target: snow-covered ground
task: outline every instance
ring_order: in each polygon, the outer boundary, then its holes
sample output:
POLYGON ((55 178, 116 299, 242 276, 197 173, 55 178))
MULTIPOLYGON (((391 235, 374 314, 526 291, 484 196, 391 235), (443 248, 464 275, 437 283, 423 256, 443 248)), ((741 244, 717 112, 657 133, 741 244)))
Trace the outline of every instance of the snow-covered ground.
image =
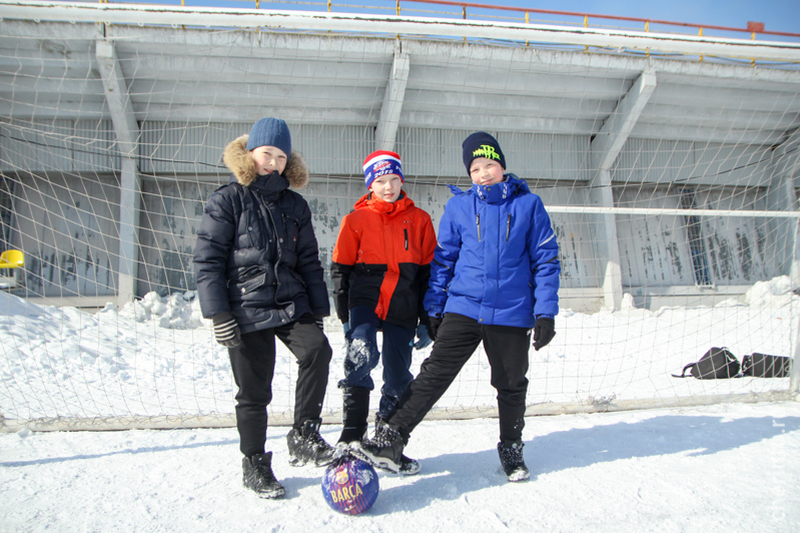
MULTIPOLYGON (((800 402, 724 405, 679 411, 660 410, 528 418, 525 433, 525 458, 533 473, 530 482, 513 484, 506 482, 496 454, 497 420, 424 421, 413 434, 406 452, 421 461, 422 473, 409 477, 380 473, 380 493, 374 507, 356 518, 335 512, 326 505, 321 492, 322 468, 293 468, 286 462, 285 427, 271 428, 268 447, 274 451, 274 471, 288 491, 284 500, 262 500, 241 486, 241 466, 235 429, 52 433, 22 432, 0 436, 0 530, 11 532, 44 531, 75 532, 263 532, 355 531, 374 532, 620 532, 796 532, 800 518, 800 402)), ((324 425, 323 436, 335 441, 338 427, 324 425)))
MULTIPOLYGON (((110 305, 97 314, 34 305, 0 292, 0 412, 15 432, 0 435, 0 531, 302 531, 317 530, 409 531, 796 531, 800 516, 800 402, 741 404, 527 418, 525 456, 533 474, 530 483, 507 484, 496 455, 497 420, 426 420, 413 434, 406 453, 421 460, 423 472, 411 478, 380 474, 381 493, 374 507, 361 517, 341 516, 327 507, 320 492, 321 469, 288 466, 284 426, 271 425, 267 445, 275 452, 274 469, 288 491, 284 501, 264 501, 242 488, 238 437, 234 428, 35 433, 23 428, 27 419, 112 417, 125 418, 202 416, 230 421, 235 393, 226 351, 214 342, 208 322, 201 319, 192 292, 161 298, 154 294, 121 308, 110 305)), ((739 357, 755 352, 792 356, 800 321, 800 301, 786 277, 754 285, 743 301, 727 301, 713 307, 636 309, 629 305, 614 313, 581 314, 565 309, 556 318, 557 336, 549 347, 531 354, 529 403, 533 406, 611 404, 634 400, 647 404, 667 399, 788 390, 789 379, 744 378, 710 381, 671 377, 712 346, 726 346, 739 357)), ((454 411, 487 409, 495 405, 485 354, 476 354, 437 407, 454 411)), ((295 375, 294 357, 279 344, 271 419, 277 423, 290 417, 295 375)), ((326 320, 326 330, 334 350, 325 412, 332 421, 342 401, 335 384, 342 374, 342 331, 335 318, 326 320)), ((340 428, 336 423, 323 426, 323 436, 335 442, 340 428)), ((415 372, 428 349, 415 354, 415 372)), ((373 375, 380 388, 380 368, 373 375)))

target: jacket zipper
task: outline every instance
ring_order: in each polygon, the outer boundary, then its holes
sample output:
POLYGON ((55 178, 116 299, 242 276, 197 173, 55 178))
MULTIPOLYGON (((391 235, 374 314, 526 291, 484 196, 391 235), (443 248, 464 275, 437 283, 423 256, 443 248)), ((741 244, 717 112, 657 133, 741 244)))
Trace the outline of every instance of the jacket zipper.
POLYGON ((507 225, 506 242, 508 242, 510 234, 511 218, 511 214, 509 214, 508 217, 507 221, 507 225))
POLYGON ((409 247, 408 229, 404 229, 404 246, 406 251, 408 251, 409 247))
POLYGON ((480 215, 478 214, 476 214, 476 220, 477 232, 478 240, 480 243, 481 239, 480 222, 480 215))
MULTIPOLYGON (((280 305, 291 303, 291 301, 279 301, 277 296, 280 287, 279 266, 283 255, 282 244, 280 241, 281 231, 279 230, 274 218, 272 212, 265 203, 258 202, 263 214, 265 214, 267 219, 271 222, 276 242, 276 258, 273 266, 273 270, 276 281, 276 292, 275 303, 280 305)), ((280 212, 282 223, 285 217, 285 214, 280 212)))

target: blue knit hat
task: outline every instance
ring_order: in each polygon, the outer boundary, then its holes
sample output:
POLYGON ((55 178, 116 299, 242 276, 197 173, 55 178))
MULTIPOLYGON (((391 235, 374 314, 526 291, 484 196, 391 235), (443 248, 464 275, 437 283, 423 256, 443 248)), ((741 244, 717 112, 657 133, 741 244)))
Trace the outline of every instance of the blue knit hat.
POLYGON ((270 117, 261 119, 252 126, 246 148, 250 151, 262 146, 273 146, 282 150, 288 158, 291 152, 291 138, 288 126, 284 120, 270 117))
POLYGON ((469 176, 471 163, 475 158, 482 157, 492 160, 498 161, 501 166, 506 170, 506 164, 504 155, 497 140, 493 136, 488 133, 480 131, 470 135, 462 142, 463 156, 463 161, 466 167, 469 176))

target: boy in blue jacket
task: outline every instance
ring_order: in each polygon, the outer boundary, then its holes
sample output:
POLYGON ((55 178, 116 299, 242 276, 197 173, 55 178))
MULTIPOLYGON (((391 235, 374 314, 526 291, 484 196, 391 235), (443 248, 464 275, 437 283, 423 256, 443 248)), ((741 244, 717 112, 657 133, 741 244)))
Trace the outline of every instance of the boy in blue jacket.
POLYGON ((422 364, 419 375, 410 384, 397 409, 373 439, 354 444, 353 452, 378 467, 397 472, 401 455, 411 433, 451 384, 463 366, 482 341, 491 366, 491 384, 497 391, 500 431, 498 451, 502 466, 510 482, 527 480, 530 474, 524 461, 522 435, 528 379, 530 336, 533 331, 533 345, 536 351, 547 345, 555 335, 554 318, 558 311, 558 294, 560 267, 556 237, 541 199, 530 191, 526 182, 505 171, 506 165, 504 155, 496 139, 487 132, 475 132, 462 143, 464 163, 474 185, 465 192, 451 186, 455 196, 448 201, 439 226, 438 243, 431 266, 431 275, 424 305, 430 321, 434 344, 431 354, 422 364))

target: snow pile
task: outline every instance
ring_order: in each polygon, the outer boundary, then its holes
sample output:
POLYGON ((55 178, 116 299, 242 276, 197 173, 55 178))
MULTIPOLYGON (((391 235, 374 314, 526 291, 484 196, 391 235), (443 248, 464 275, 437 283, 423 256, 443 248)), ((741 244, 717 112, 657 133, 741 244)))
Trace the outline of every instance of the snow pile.
MULTIPOLYGON (((147 293, 142 299, 125 304, 119 312, 119 316, 139 322, 155 321, 159 327, 170 329, 191 329, 211 326, 211 321, 202 318, 199 301, 196 291, 187 291, 182 293, 175 293, 165 298, 154 292, 147 293)), ((116 311, 116 306, 110 303, 105 306, 104 312, 116 311)))
POLYGON ((768 281, 755 283, 746 293, 745 297, 745 301, 748 305, 755 306, 781 306, 789 304, 798 300, 797 290, 798 286, 792 282, 789 276, 781 276, 768 281))

